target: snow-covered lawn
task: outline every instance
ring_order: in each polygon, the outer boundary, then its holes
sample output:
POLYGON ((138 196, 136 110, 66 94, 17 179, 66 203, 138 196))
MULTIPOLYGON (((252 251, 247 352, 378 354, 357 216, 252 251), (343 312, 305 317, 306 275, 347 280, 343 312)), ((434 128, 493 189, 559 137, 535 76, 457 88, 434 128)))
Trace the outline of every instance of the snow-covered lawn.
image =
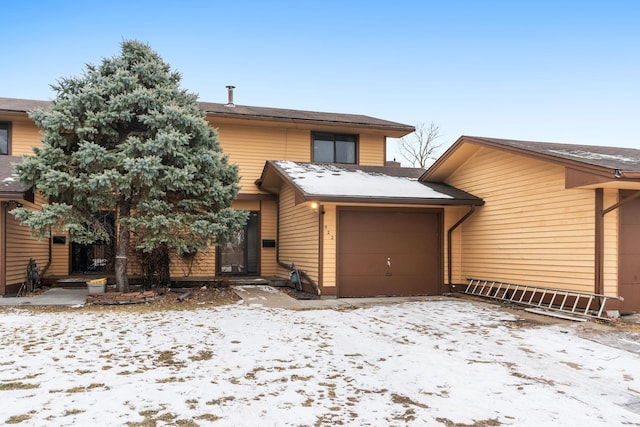
POLYGON ((433 300, 338 311, 334 310, 293 311, 242 304, 188 311, 132 312, 128 310, 37 312, 9 309, 0 310, 0 422, 40 426, 138 425, 307 426, 332 425, 402 426, 406 425, 447 426, 552 426, 640 425, 640 355, 581 338, 572 325, 525 326, 513 315, 490 305, 458 300, 433 300))

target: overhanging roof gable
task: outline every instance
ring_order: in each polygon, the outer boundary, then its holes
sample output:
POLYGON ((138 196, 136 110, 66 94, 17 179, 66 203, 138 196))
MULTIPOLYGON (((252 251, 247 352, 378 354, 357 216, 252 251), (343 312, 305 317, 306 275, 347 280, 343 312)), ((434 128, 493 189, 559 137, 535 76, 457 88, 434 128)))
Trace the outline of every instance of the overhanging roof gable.
POLYGON ((472 154, 477 151, 477 147, 487 147, 520 155, 558 164, 584 173, 601 176, 604 180, 627 179, 635 180, 640 178, 640 150, 631 148, 579 145, 531 141, 512 140, 493 138, 466 136, 462 136, 427 170, 420 179, 424 181, 434 180, 438 181, 443 180, 458 167, 472 154))

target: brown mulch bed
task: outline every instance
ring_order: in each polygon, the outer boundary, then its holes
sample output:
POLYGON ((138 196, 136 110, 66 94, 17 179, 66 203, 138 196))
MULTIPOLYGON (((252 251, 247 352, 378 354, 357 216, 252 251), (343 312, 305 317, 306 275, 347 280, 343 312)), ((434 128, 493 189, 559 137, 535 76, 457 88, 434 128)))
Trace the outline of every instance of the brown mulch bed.
MULTIPOLYGON (((230 284, 225 282, 212 282, 208 283, 202 282, 190 287, 176 288, 162 288, 154 290, 146 290, 140 289, 126 293, 110 292, 90 294, 85 306, 109 306, 142 304, 165 308, 192 308, 206 306, 231 304, 240 300, 230 284)), ((319 299, 319 296, 312 293, 301 291, 288 287, 275 287, 280 291, 296 299, 304 300, 319 299)))
POLYGON ((195 308, 206 306, 216 306, 236 303, 240 299, 230 286, 223 284, 216 283, 212 284, 201 284, 196 287, 182 288, 162 288, 154 290, 139 290, 127 293, 112 292, 110 291, 99 294, 90 294, 86 306, 136 305, 141 304, 152 307, 165 309, 174 308, 178 309, 195 308))

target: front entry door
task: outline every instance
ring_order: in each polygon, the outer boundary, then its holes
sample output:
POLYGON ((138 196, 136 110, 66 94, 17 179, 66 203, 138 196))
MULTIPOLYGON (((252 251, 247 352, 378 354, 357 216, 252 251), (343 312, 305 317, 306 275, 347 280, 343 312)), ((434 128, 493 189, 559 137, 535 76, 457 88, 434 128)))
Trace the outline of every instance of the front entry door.
POLYGON ((218 246, 218 269, 217 273, 223 275, 233 275, 258 274, 259 266, 259 212, 252 211, 244 228, 238 232, 235 239, 227 244, 218 246))
POLYGON ((104 211, 100 213, 100 219, 111 232, 111 242, 107 243, 103 242, 96 242, 92 244, 71 243, 71 267, 72 273, 80 273, 84 274, 109 272, 113 271, 115 250, 114 252, 115 220, 115 212, 104 211))

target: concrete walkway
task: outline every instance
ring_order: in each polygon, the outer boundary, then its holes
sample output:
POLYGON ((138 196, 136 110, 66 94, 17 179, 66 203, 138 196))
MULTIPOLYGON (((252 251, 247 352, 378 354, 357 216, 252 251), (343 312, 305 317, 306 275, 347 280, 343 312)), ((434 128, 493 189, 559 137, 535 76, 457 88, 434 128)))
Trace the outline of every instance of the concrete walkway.
POLYGON ((354 308, 379 304, 390 304, 414 301, 424 301, 445 298, 443 297, 429 297, 425 296, 405 297, 352 298, 333 298, 314 300, 297 300, 278 290, 270 286, 235 286, 234 290, 238 296, 240 296, 246 304, 274 308, 280 308, 296 310, 325 309, 345 309, 354 308))
MULTIPOLYGON (((440 297, 399 297, 322 299, 316 300, 297 300, 273 287, 266 285, 242 285, 233 287, 234 291, 246 304, 271 308, 279 308, 295 310, 355 308, 377 304, 390 304, 411 301, 423 301, 440 297)), ((85 305, 89 291, 85 288, 52 288, 38 295, 27 297, 10 297, 0 298, 0 306, 65 306, 69 307, 85 305)))
POLYGON ((38 295, 29 297, 10 297, 0 298, 0 306, 81 306, 85 304, 88 296, 88 290, 84 288, 75 289, 53 288, 38 295))

